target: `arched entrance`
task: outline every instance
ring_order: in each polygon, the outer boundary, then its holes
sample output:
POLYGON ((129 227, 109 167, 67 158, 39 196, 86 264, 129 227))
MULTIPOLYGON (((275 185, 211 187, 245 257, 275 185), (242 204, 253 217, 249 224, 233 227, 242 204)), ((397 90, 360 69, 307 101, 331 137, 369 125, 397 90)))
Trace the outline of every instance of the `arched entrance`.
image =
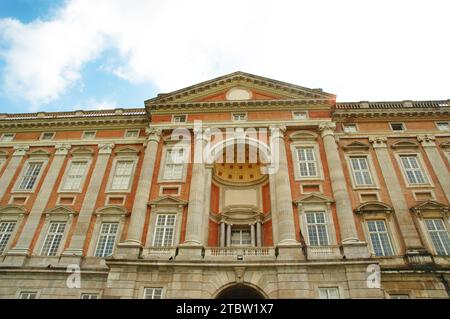
POLYGON ((242 284, 236 284, 223 289, 216 297, 216 299, 265 299, 265 298, 261 292, 260 292, 256 289, 250 286, 242 284))

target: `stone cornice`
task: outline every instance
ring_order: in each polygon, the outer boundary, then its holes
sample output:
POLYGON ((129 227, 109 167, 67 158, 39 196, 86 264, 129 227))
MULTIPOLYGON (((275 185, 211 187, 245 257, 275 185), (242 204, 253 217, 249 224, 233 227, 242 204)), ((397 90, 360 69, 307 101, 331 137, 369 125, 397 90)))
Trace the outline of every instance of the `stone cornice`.
POLYGON ((414 107, 407 109, 403 108, 383 109, 335 109, 332 115, 333 119, 355 118, 374 119, 388 118, 399 117, 407 118, 416 117, 423 117, 430 118, 428 117, 450 116, 450 107, 429 108, 425 107, 414 107))

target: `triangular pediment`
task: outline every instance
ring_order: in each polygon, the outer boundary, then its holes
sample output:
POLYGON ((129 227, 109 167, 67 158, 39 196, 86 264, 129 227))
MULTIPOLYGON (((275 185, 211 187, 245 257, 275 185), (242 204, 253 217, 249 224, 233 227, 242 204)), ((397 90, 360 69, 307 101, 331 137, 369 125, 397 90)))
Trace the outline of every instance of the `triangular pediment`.
POLYGON ((444 204, 437 202, 438 201, 429 200, 411 208, 411 210, 415 212, 426 211, 430 211, 434 210, 439 211, 443 211, 448 212, 450 209, 450 207, 444 204))
POLYGON ((355 210, 356 213, 376 213, 383 212, 388 213, 393 212, 393 208, 387 204, 377 201, 371 201, 364 203, 357 207, 355 210))
POLYGON ((45 212, 45 214, 56 215, 73 215, 77 214, 77 212, 65 206, 59 205, 45 212))
POLYGON ((314 203, 332 203, 333 201, 332 199, 320 194, 313 193, 305 196, 302 198, 294 202, 297 204, 314 203))
POLYGON ((175 205, 180 205, 184 206, 188 203, 186 201, 179 199, 169 195, 164 196, 160 197, 157 199, 149 202, 148 205, 157 205, 162 206, 164 205, 168 206, 175 205))
POLYGON ((350 143, 343 147, 344 150, 349 151, 367 151, 370 147, 370 145, 357 141, 353 141, 355 142, 350 143))
POLYGON ((178 90, 170 93, 160 94, 155 98, 146 101, 146 105, 154 104, 204 102, 230 101, 251 100, 279 100, 302 99, 311 99, 324 100, 335 99, 335 95, 324 92, 320 89, 312 89, 272 79, 238 71, 233 73, 178 90))

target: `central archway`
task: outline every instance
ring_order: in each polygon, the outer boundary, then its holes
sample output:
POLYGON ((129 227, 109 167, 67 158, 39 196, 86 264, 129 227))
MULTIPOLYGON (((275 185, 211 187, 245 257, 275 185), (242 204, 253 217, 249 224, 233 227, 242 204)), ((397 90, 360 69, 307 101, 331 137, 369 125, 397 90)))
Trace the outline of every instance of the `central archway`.
POLYGON ((243 284, 236 284, 223 289, 216 297, 216 299, 266 299, 264 295, 261 292, 254 288, 250 286, 243 284))

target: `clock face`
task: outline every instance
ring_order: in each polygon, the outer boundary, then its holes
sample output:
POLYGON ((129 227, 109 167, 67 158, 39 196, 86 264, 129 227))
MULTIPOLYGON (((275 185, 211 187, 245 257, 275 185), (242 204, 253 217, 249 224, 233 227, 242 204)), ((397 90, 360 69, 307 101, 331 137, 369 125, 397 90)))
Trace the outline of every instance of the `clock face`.
POLYGON ((226 97, 227 100, 247 100, 251 99, 252 95, 252 93, 248 90, 241 88, 232 88, 227 92, 226 97))

